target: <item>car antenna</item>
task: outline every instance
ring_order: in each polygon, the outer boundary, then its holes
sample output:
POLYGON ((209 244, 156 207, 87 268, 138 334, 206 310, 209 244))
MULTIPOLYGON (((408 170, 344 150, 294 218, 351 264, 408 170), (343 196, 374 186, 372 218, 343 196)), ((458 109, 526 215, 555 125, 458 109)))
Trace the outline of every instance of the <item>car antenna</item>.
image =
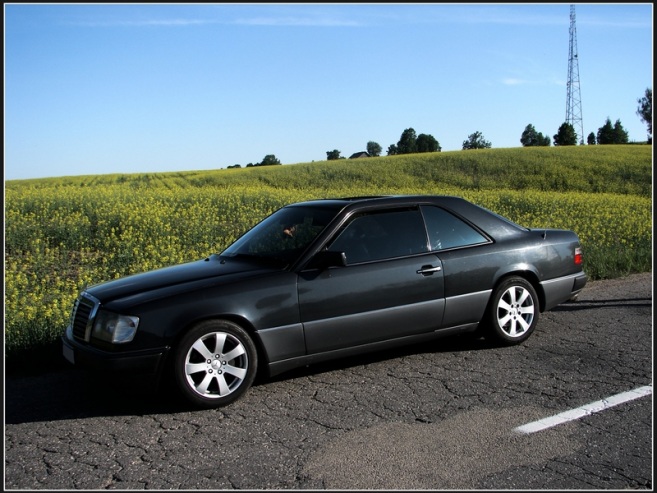
MULTIPOLYGON (((549 217, 551 222, 552 222, 552 219, 555 208, 555 203, 556 202, 552 201, 549 217)), ((547 236, 547 234, 548 226, 544 227, 544 231, 542 235, 542 238, 545 240, 547 236)))

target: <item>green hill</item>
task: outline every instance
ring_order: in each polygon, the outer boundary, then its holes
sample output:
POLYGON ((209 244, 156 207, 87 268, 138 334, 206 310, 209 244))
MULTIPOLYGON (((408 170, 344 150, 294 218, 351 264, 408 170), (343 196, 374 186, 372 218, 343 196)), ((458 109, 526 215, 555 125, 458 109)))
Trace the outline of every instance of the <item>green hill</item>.
POLYGON ((420 192, 428 188, 442 187, 484 190, 530 190, 568 192, 612 193, 651 196, 652 178, 652 145, 608 145, 594 146, 539 147, 457 151, 328 161, 289 165, 168 173, 113 174, 14 181, 5 183, 8 188, 28 184, 35 187, 43 187, 72 185, 79 186, 118 184, 134 186, 151 185, 160 181, 168 186, 188 187, 192 186, 245 187, 264 186, 276 189, 319 190, 329 192, 333 190, 371 188, 374 194, 377 190, 416 189, 420 192))

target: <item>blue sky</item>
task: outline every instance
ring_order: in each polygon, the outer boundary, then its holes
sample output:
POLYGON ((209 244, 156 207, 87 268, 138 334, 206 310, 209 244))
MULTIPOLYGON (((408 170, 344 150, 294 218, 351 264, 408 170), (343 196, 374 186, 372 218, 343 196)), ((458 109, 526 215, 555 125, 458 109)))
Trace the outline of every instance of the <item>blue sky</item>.
MULTIPOLYGON (((571 4, 83 4, 4 4, 4 172, 5 180, 74 175, 202 170, 259 162, 270 153, 286 164, 325 160, 327 151, 338 149, 345 158, 375 141, 386 151, 407 128, 436 137, 444 152, 458 150, 469 135, 479 130, 494 148, 519 147, 521 133, 530 122, 537 131, 552 137, 565 120, 571 4)), ((648 129, 636 114, 637 101, 653 83, 653 8, 651 3, 628 4, 576 4, 576 29, 584 135, 595 132, 609 119, 620 120, 631 141, 645 141, 648 129)))

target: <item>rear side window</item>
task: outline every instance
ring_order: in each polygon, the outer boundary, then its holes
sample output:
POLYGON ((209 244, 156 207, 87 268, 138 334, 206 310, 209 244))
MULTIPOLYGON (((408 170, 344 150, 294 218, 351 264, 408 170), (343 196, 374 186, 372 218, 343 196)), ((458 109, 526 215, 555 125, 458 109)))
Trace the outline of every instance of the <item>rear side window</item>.
POLYGON ((428 251, 426 234, 420 210, 416 209, 409 209, 360 214, 354 217, 343 229, 328 248, 333 251, 345 252, 348 264, 379 260, 417 254, 428 251))
POLYGON ((422 206, 421 209, 426 223, 431 249, 432 251, 436 251, 479 244, 488 242, 488 239, 471 226, 459 218, 441 208, 433 206, 422 206))

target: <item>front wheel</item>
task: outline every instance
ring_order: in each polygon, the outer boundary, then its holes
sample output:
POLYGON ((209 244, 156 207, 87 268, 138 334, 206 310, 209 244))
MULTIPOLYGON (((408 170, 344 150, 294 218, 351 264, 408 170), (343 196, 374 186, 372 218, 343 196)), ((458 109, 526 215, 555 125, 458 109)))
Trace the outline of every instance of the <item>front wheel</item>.
POLYGON ((257 368, 257 351, 251 338, 241 327, 232 322, 224 320, 211 320, 199 324, 183 337, 178 345, 174 358, 174 370, 175 380, 184 397, 199 407, 207 408, 224 406, 234 401, 246 392, 253 382, 257 368))
POLYGON ((534 330, 538 321, 539 313, 538 297, 534 288, 528 281, 520 277, 512 277, 505 280, 495 289, 491 298, 487 314, 487 336, 506 344, 519 344, 528 338, 534 330))

